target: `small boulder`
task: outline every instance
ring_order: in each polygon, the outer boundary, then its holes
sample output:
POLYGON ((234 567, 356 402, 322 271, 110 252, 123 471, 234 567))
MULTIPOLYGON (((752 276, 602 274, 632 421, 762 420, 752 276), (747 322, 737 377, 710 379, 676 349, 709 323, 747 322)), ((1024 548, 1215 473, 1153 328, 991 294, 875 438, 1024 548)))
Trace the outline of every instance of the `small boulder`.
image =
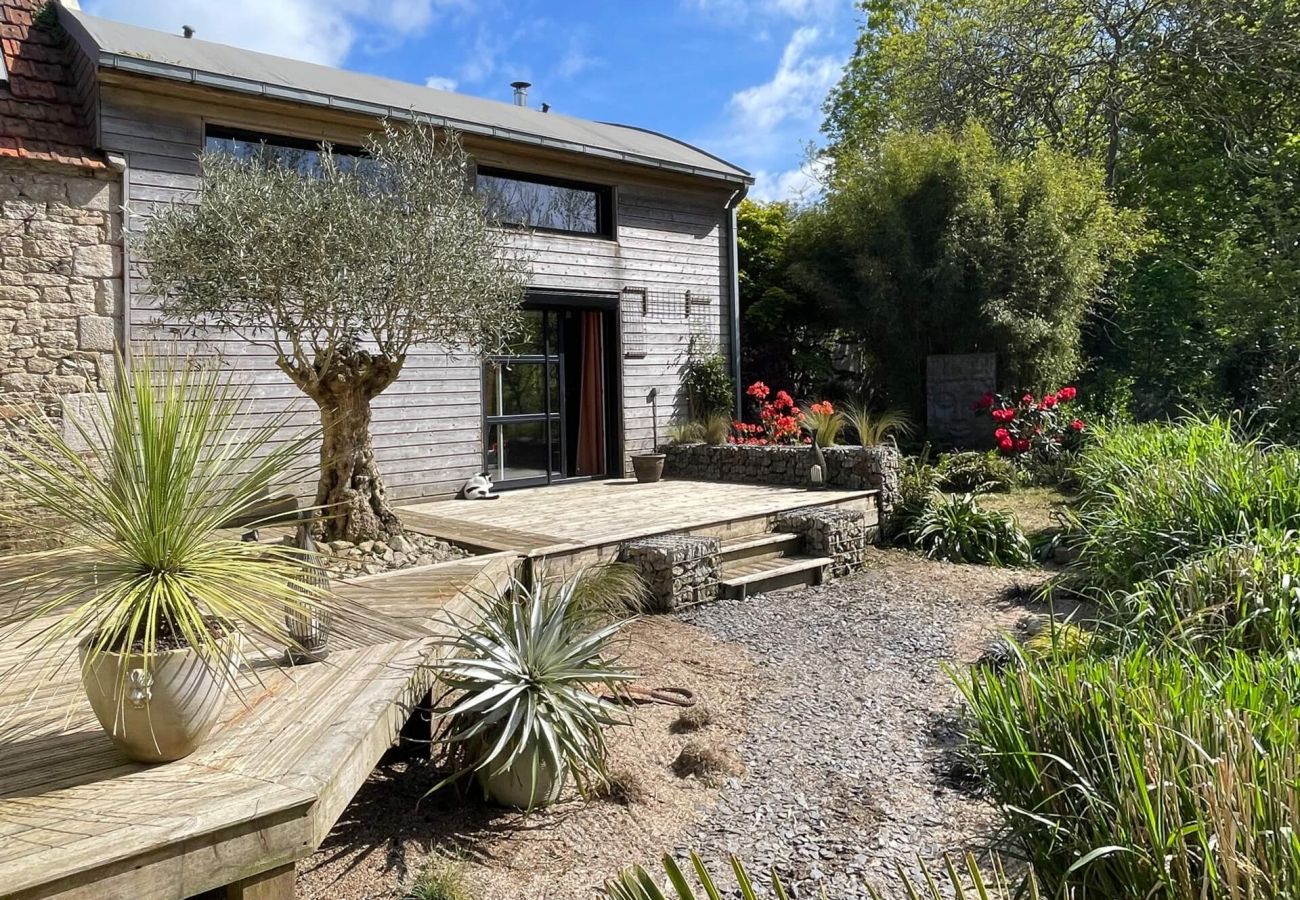
POLYGON ((409 552, 412 548, 412 543, 407 537, 401 534, 397 534, 389 540, 388 545, 393 551, 400 554, 409 552))

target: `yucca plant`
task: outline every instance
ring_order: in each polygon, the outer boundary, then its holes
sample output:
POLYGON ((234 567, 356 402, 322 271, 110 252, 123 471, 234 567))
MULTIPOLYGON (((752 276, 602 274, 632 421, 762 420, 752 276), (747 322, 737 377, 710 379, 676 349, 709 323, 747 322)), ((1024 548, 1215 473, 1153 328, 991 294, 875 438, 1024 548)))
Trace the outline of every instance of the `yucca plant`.
POLYGON ((612 657, 613 643, 625 621, 593 627, 588 617, 573 612, 590 577, 581 572, 557 586, 538 578, 531 587, 515 581, 503 592, 478 599, 473 615, 457 624, 452 635, 440 641, 444 657, 434 667, 445 692, 436 712, 447 722, 443 737, 456 772, 434 789, 474 772, 488 795, 505 804, 525 809, 554 802, 567 776, 585 794, 605 779, 607 749, 602 729, 628 721, 620 705, 612 699, 633 676, 612 657))
POLYGON ((70 659, 79 642, 84 677, 115 653, 130 661, 115 674, 118 711, 103 725, 118 739, 127 728, 122 712, 129 679, 136 679, 135 690, 147 692, 161 651, 189 647, 212 677, 238 690, 238 676, 231 662, 239 640, 291 644, 285 614, 308 614, 323 597, 305 568, 315 564, 291 547, 248 544, 219 530, 229 521, 256 515, 269 487, 299 467, 312 435, 279 442, 288 413, 250 426, 241 416, 248 390, 235 386, 214 363, 144 354, 118 361, 118 374, 101 403, 67 420, 68 438, 57 423, 40 416, 20 423, 27 439, 7 441, 0 456, 0 489, 19 498, 0 512, 6 524, 71 549, 42 558, 28 573, 0 586, 9 601, 0 613, 0 630, 40 622, 24 663, 70 659))
POLYGON ((865 403, 857 402, 846 405, 844 409, 844 419, 847 426, 852 429, 862 447, 882 444, 892 435, 906 436, 912 432, 913 428, 910 418, 904 412, 897 410, 874 411, 865 403))
MULTIPOLYGON (((1015 893, 1000 867, 995 865, 992 877, 983 874, 972 856, 967 855, 961 867, 946 859, 941 875, 925 870, 919 883, 900 868, 891 897, 901 896, 914 900, 1010 900, 1014 895, 1036 900, 1039 896, 1036 884, 1031 877, 1020 894, 1015 893)), ((606 884, 606 897, 611 900, 719 900, 724 894, 722 887, 697 854, 690 853, 690 866, 700 886, 698 892, 683 869, 671 855, 665 855, 661 861, 671 894, 643 867, 637 866, 622 873, 619 878, 606 884)), ((768 893, 761 893, 739 858, 732 856, 731 866, 741 900, 757 900, 768 893)), ((792 895, 774 870, 769 883, 771 894, 778 900, 787 900, 792 895)), ((876 887, 870 886, 871 897, 881 900, 886 896, 876 887)), ((820 895, 826 900, 831 900, 824 888, 820 895)))
POLYGON ((910 524, 908 534, 911 543, 931 558, 996 566, 1028 565, 1032 560, 1032 547, 1015 518, 1009 514, 982 508, 971 493, 933 500, 910 524))

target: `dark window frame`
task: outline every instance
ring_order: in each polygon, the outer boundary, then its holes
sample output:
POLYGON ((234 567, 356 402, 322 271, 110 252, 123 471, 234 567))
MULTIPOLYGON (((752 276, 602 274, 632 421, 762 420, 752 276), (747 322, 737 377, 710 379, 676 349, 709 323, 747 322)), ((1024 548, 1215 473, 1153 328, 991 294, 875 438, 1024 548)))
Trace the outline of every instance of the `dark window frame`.
POLYGON ((480 175, 508 180, 593 193, 596 197, 596 231, 583 231, 506 221, 500 222, 504 226, 546 233, 614 241, 617 231, 615 216, 615 192, 613 186, 521 171, 502 167, 477 165, 474 172, 476 194, 478 190, 478 179, 480 175))
POLYGON ((241 141, 246 143, 261 144, 289 149, 321 152, 325 144, 329 144, 333 151, 340 155, 368 158, 372 155, 360 146, 332 142, 324 139, 310 139, 221 125, 214 123, 204 123, 204 145, 206 150, 208 139, 241 141))

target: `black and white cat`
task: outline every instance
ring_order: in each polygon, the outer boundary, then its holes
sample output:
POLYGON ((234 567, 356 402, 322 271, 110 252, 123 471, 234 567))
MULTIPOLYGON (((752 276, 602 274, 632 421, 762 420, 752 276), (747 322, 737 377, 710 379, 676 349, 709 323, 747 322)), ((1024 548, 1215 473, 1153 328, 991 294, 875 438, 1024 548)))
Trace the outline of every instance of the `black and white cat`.
POLYGON ((477 474, 468 479, 462 488, 459 495, 460 499, 481 500, 491 500, 498 499, 499 495, 493 492, 493 485, 490 474, 486 471, 477 474))

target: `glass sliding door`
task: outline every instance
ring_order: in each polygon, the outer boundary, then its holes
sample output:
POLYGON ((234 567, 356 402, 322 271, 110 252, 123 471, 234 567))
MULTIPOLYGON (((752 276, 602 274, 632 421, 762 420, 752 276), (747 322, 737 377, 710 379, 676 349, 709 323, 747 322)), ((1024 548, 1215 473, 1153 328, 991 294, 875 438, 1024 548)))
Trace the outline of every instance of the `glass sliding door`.
POLYGON ((560 351, 556 315, 548 310, 525 311, 525 327, 504 355, 489 358, 484 364, 483 383, 485 418, 485 464, 494 481, 501 486, 514 487, 548 483, 564 476, 565 434, 562 418, 563 374, 563 357, 560 351))

